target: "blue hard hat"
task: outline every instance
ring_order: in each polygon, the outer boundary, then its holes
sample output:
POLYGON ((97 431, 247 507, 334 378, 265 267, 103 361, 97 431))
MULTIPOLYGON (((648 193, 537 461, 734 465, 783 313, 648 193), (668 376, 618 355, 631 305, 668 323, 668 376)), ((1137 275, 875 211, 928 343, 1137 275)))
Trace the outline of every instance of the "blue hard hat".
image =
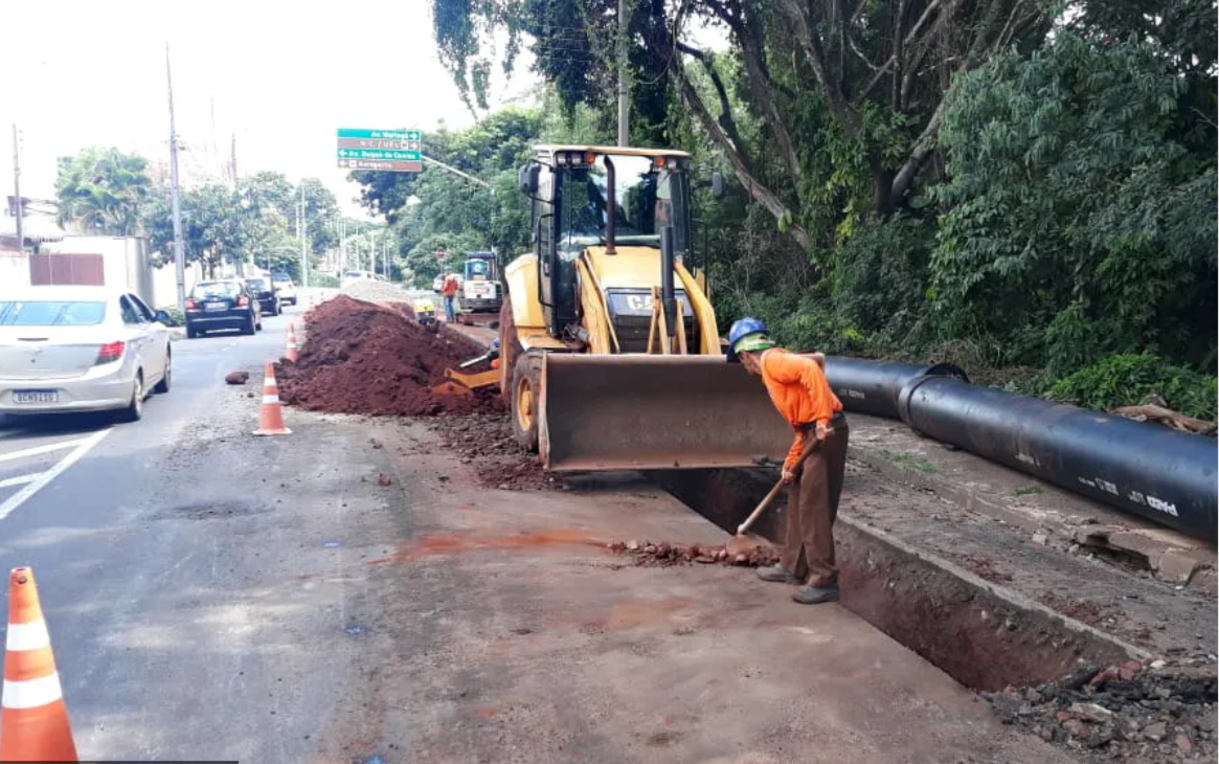
POLYGON ((739 361, 736 349, 737 345, 741 339, 751 335, 768 333, 766 325, 763 321, 750 317, 745 317, 734 322, 730 329, 728 337, 728 350, 727 355, 729 361, 739 361))

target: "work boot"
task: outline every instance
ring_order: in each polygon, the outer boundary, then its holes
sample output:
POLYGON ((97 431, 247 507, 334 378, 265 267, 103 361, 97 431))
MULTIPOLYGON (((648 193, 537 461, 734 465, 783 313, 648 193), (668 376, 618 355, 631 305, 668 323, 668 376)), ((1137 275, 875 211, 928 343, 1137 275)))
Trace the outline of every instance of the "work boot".
POLYGON ((792 599, 801 604, 816 604, 837 601, 839 597, 839 589, 837 581, 833 581, 816 586, 808 585, 799 586, 792 594, 792 599))
POLYGON ((775 565, 758 569, 758 576, 761 580, 769 582, 777 582, 790 584, 795 582, 795 577, 794 573, 782 567, 781 564, 776 563, 775 565))

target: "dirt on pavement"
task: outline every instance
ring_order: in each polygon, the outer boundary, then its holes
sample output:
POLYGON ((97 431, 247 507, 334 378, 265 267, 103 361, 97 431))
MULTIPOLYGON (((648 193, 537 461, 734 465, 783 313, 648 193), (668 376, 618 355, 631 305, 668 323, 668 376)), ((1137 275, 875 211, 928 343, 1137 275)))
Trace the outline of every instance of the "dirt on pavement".
POLYGON ((462 464, 470 465, 475 469, 479 482, 486 487, 502 490, 551 490, 564 488, 561 481, 543 470, 536 456, 527 452, 518 445, 514 437, 507 413, 499 410, 492 410, 434 418, 430 423, 447 447, 455 451, 462 464))
POLYGON ((485 352, 481 347, 463 335, 441 328, 437 330, 421 326, 406 303, 370 303, 342 295, 317 306, 306 314, 307 335, 297 363, 281 362, 276 370, 281 400, 304 409, 334 413, 417 416, 494 410, 499 407, 498 397, 488 395, 443 395, 432 392, 432 386, 444 381, 444 370, 485 352))

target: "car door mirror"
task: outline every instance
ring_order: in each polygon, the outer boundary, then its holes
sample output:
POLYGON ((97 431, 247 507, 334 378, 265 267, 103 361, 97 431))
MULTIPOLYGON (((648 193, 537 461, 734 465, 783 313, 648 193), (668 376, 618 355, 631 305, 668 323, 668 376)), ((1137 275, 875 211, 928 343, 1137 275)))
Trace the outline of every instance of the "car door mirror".
POLYGON ((175 322, 172 316, 166 310, 157 310, 155 316, 157 321, 167 326, 173 326, 175 322))

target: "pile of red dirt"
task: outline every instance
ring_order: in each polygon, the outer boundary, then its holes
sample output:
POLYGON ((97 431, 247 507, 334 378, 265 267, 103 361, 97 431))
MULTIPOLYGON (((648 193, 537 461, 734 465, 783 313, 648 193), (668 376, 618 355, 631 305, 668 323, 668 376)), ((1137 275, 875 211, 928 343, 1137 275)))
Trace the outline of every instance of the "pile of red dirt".
POLYGON ((541 490, 562 489, 563 485, 558 479, 543 470, 536 455, 530 454, 518 445, 513 434, 510 419, 502 412, 476 412, 465 415, 439 418, 433 421, 433 428, 444 440, 447 446, 457 452, 462 463, 472 465, 481 484, 486 487, 502 490, 541 490))
POLYGON ((276 369, 279 394, 283 402, 306 409, 335 413, 414 416, 447 413, 461 414, 499 408, 499 397, 488 395, 440 395, 431 391, 432 386, 444 381, 444 370, 485 352, 479 345, 455 331, 420 326, 407 304, 368 303, 342 295, 316 306, 306 314, 306 340, 297 362, 281 362, 276 369))

